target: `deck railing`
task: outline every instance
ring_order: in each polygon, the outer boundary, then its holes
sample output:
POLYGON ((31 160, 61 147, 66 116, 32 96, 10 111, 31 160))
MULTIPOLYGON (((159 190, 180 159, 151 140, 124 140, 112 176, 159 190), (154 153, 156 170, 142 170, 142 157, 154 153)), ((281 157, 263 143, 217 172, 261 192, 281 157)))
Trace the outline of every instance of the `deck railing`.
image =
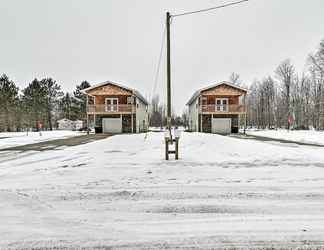
POLYGON ((233 104, 231 105, 200 105, 200 112, 203 113, 242 113, 246 112, 246 109, 244 105, 239 105, 233 104))
POLYGON ((87 105, 87 112, 90 113, 131 113, 135 112, 135 106, 130 104, 126 104, 110 105, 101 105, 97 104, 95 105, 87 105))

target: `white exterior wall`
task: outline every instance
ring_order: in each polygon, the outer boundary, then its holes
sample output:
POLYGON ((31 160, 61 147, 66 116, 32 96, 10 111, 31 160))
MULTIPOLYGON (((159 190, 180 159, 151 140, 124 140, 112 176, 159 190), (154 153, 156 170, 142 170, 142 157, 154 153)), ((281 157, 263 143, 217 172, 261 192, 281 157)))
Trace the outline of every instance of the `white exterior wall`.
POLYGON ((200 98, 196 98, 189 106, 189 129, 192 131, 198 131, 198 99, 200 98))
POLYGON ((79 129, 83 128, 83 121, 79 120, 75 120, 77 121, 74 121, 74 128, 75 130, 79 130, 79 129))
POLYGON ((147 131, 148 127, 148 106, 141 101, 140 99, 136 98, 136 131, 137 133, 147 131), (145 128, 143 122, 143 121, 145 121, 145 128))
POLYGON ((68 119, 64 119, 57 121, 58 125, 58 129, 61 130, 73 130, 74 126, 73 121, 72 121, 68 119))

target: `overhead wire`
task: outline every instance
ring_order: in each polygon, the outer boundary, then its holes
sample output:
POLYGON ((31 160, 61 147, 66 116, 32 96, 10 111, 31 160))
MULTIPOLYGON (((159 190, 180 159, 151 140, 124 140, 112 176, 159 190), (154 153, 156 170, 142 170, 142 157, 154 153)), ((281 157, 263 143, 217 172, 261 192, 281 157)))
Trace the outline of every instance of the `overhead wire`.
MULTIPOLYGON (((150 96, 150 102, 153 97, 154 97, 156 90, 159 78, 161 65, 162 59, 165 43, 166 30, 166 26, 165 24, 163 29, 162 36, 160 49, 158 61, 156 72, 155 74, 153 87, 150 96)), ((144 139, 147 139, 147 132, 146 134, 144 139)), ((150 121, 149 122, 150 124, 150 121)))
POLYGON ((158 63, 154 80, 154 83, 151 94, 151 98, 153 98, 156 90, 159 78, 161 65, 164 48, 165 43, 166 27, 164 24, 164 28, 162 33, 162 37, 160 51, 158 61, 158 63))
POLYGON ((171 18, 178 17, 182 16, 195 14, 205 12, 214 10, 218 9, 223 8, 234 5, 241 4, 241 3, 249 1, 250 0, 241 0, 239 1, 233 2, 217 6, 208 8, 195 11, 185 12, 178 14, 171 15, 171 18))

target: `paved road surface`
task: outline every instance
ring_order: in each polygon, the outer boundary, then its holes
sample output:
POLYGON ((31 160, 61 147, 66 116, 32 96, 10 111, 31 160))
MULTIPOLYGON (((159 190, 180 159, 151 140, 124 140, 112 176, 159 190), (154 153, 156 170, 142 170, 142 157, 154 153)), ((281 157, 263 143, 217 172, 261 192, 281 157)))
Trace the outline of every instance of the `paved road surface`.
POLYGON ((73 137, 42 142, 13 147, 9 148, 0 149, 0 151, 40 151, 53 150, 57 150, 63 147, 77 146, 78 145, 84 144, 98 140, 104 139, 109 137, 113 135, 110 134, 92 134, 88 135, 84 135, 73 137))

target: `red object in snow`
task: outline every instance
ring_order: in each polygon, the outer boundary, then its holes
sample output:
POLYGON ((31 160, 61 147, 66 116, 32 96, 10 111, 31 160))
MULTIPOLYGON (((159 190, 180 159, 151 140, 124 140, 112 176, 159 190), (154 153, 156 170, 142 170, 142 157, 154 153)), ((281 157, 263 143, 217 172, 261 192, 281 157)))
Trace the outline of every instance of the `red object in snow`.
POLYGON ((40 122, 38 122, 38 129, 42 129, 43 124, 40 122))
POLYGON ((289 116, 288 119, 288 123, 291 124, 292 124, 294 120, 292 116, 289 116))

